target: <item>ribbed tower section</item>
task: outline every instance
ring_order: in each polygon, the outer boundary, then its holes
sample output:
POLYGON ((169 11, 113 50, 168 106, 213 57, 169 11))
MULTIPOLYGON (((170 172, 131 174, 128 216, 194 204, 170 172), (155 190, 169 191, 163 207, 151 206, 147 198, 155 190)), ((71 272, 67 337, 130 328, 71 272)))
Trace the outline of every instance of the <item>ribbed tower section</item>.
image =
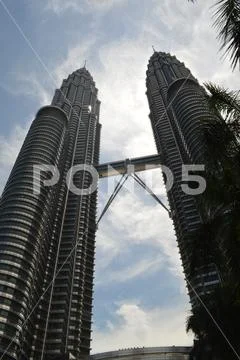
MULTIPOLYGON (((202 129, 202 121, 213 117, 207 107, 204 90, 183 63, 179 62, 175 56, 160 52, 154 52, 149 61, 146 80, 147 90, 147 94, 150 110, 150 118, 158 152, 162 155, 162 163, 170 168, 174 176, 174 184, 168 195, 179 248, 185 275, 200 295, 212 289, 219 281, 219 275, 211 258, 205 267, 195 269, 194 274, 190 268, 190 262, 191 255, 190 251, 194 246, 194 234, 201 224, 201 220, 198 208, 198 202, 199 196, 193 196, 185 194, 181 188, 182 180, 182 164, 203 164, 205 146, 202 129)), ((193 305, 196 303, 196 297, 191 288, 188 286, 190 298, 193 305)))
MULTIPOLYGON (((61 88, 56 91, 51 105, 40 109, 27 135, 2 195, 0 205, 0 355, 4 354, 3 359, 16 360, 24 359, 41 360, 74 357, 81 360, 90 353, 94 261, 96 220, 96 208, 97 192, 87 195, 78 195, 71 192, 66 185, 66 175, 71 167, 80 164, 98 164, 99 158, 100 132, 99 115, 100 103, 97 97, 98 91, 90 73, 83 68, 76 71, 63 81, 61 88), (60 175, 57 185, 47 187, 41 186, 40 194, 33 193, 33 166, 39 164, 56 165, 60 175)), ((74 184, 77 188, 86 189, 93 182, 89 172, 82 170, 74 174, 74 184)), ((49 179, 52 174, 41 172, 41 181, 49 179)))

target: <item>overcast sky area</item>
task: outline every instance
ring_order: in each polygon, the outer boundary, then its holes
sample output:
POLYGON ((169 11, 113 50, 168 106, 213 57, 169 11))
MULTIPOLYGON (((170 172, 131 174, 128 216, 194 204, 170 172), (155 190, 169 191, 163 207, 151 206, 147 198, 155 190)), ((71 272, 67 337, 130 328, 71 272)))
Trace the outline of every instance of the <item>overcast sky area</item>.
MULTIPOLYGON (((0 94, 1 104, 0 133, 0 193, 29 127, 39 107, 49 104, 55 89, 68 74, 83 66, 85 60, 98 88, 101 104, 100 120, 102 124, 101 157, 102 162, 146 155, 155 154, 156 150, 148 115, 149 111, 146 97, 145 77, 148 61, 152 53, 152 45, 159 51, 174 53, 188 67, 201 83, 209 80, 235 90, 240 85, 236 72, 232 74, 229 61, 221 58, 215 31, 212 27, 212 0, 198 0, 195 5, 185 0, 5 0, 0 0, 1 46, 0 69, 0 94)), ((130 181, 117 198, 100 225, 96 240, 96 265, 92 353, 141 346, 192 345, 192 336, 185 333, 185 324, 190 308, 172 224, 165 210, 140 188, 134 188, 130 181)), ((160 169, 140 174, 168 206, 160 169)), ((106 180, 100 180, 99 213, 107 200, 112 184, 107 184, 106 180)))

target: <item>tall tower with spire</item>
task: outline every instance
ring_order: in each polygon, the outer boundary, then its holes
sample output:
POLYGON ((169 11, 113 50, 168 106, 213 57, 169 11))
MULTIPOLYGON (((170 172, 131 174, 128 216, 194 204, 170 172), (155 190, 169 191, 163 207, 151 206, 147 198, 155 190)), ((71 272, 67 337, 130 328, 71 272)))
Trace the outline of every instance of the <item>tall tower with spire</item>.
POLYGON ((180 253, 185 274, 188 281, 188 285, 190 298, 193 305, 196 303, 196 295, 193 291, 193 286, 199 295, 206 293, 219 282, 219 275, 213 260, 209 258, 206 265, 200 268, 195 269, 191 269, 191 253, 195 246, 194 241, 194 236, 202 221, 198 208, 198 197, 186 194, 182 189, 183 177, 182 165, 203 164, 204 158, 205 144, 202 129, 202 120, 210 119, 214 116, 209 110, 206 103, 204 90, 185 65, 169 54, 157 52, 155 50, 149 61, 146 80, 147 90, 147 94, 150 110, 150 118, 157 149, 162 158, 162 163, 170 168, 174 176, 174 183, 172 188, 168 193, 168 197, 172 213, 173 220, 180 253))
MULTIPOLYGON (((71 167, 80 164, 98 164, 99 158, 100 132, 99 116, 100 104, 97 96, 98 92, 92 77, 85 67, 70 75, 62 84, 61 88, 56 91, 51 105, 40 109, 30 128, 2 195, 0 202, 0 355, 4 355, 3 359, 14 360, 27 359, 38 360, 74 358, 81 359, 88 355, 90 350, 94 260, 96 221, 96 191, 89 195, 77 195, 68 190, 66 183, 66 175, 71 167), (41 187, 39 193, 33 192, 33 165, 55 165, 59 171, 59 181, 55 186, 41 187)), ((82 189, 88 188, 92 176, 85 170, 76 173, 74 177, 75 186, 82 189)), ((46 172, 41 172, 41 181, 48 179, 50 175, 46 172)))

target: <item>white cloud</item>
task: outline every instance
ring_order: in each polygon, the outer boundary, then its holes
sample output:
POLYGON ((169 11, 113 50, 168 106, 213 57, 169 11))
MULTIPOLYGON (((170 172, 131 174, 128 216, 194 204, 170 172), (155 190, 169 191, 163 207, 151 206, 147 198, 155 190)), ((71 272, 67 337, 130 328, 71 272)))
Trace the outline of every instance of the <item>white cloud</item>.
MULTIPOLYGON (((172 44, 172 52, 175 53, 179 60, 184 61, 186 65, 201 83, 208 81, 212 81, 224 86, 234 89, 239 89, 239 83, 235 73, 231 71, 230 63, 229 59, 223 58, 221 52, 219 51, 220 45, 217 39, 217 30, 213 28, 213 12, 212 5, 216 3, 216 0, 211 0, 208 5, 199 3, 194 6, 194 11, 193 19, 188 18, 185 22, 185 26, 181 28, 184 19, 179 16, 174 31, 181 31, 181 36, 183 36, 182 30, 188 28, 188 31, 191 35, 185 47, 184 45, 177 41, 172 44)), ((192 11, 187 14, 191 15, 192 11)), ((172 8, 172 16, 174 10, 172 8)))
POLYGON ((131 157, 134 156, 148 155, 156 152, 149 120, 148 115, 149 111, 145 94, 145 77, 147 58, 146 50, 144 49, 142 41, 132 41, 124 39, 121 41, 112 43, 101 48, 99 52, 99 57, 103 68, 102 72, 96 74, 95 78, 100 92, 100 97, 102 101, 101 114, 101 120, 103 125, 102 134, 102 147, 103 151, 109 152, 110 148, 115 156, 131 157))
POLYGON ((29 127, 29 123, 28 123, 23 127, 16 125, 15 127, 8 137, 4 136, 0 136, 0 195, 6 182, 7 178, 14 163, 21 147, 29 127))
POLYGON ((119 306, 115 314, 118 317, 116 323, 108 323, 108 327, 105 331, 96 327, 93 328, 93 353, 115 350, 122 348, 156 346, 166 346, 179 345, 184 346, 192 345, 192 337, 185 332, 185 325, 187 313, 187 310, 184 306, 180 305, 173 309, 161 309, 159 308, 145 309, 137 303, 127 301, 119 306))
POLYGON ((86 40, 81 42, 81 44, 80 44, 75 47, 69 49, 66 57, 56 68, 54 72, 54 78, 56 78, 59 85, 58 86, 60 87, 62 80, 65 78, 74 71, 83 66, 86 59, 88 59, 93 46, 96 43, 97 37, 92 37, 88 36, 86 40))
POLYGON ((57 14, 60 14, 65 11, 70 9, 75 10, 81 10, 81 5, 80 7, 79 1, 75 0, 66 0, 68 1, 60 0, 48 0, 46 7, 46 10, 50 10, 57 14))
POLYGON ((153 200, 149 202, 149 195, 144 195, 140 197, 132 191, 123 193, 117 197, 100 225, 99 232, 97 236, 97 263, 96 265, 97 283, 104 279, 106 285, 111 280, 120 281, 126 281, 133 276, 139 276, 144 272, 144 266, 148 266, 145 270, 151 270, 158 271, 161 267, 162 259, 164 256, 164 264, 173 274, 179 278, 179 284, 180 288, 184 287, 182 269, 176 244, 176 240, 173 231, 171 222, 166 211, 153 200), (155 257, 150 259, 145 257, 142 264, 134 263, 130 269, 127 264, 118 273, 110 272, 109 268, 119 256, 123 256, 131 247, 144 246, 155 249, 155 257))
POLYGON ((149 276, 149 275, 158 271, 162 268, 164 262, 162 258, 162 254, 159 252, 156 256, 149 258, 145 258, 131 265, 125 267, 117 271, 112 270, 107 274, 99 281, 97 281, 95 285, 102 285, 107 286, 112 282, 116 282, 120 283, 123 282, 144 276, 145 277, 149 276))
POLYGON ((11 133, 9 138, 7 138, 3 136, 0 137, 0 164, 3 165, 12 165, 14 162, 19 151, 27 131, 27 129, 22 127, 18 125, 16 125, 16 126, 12 133, 11 133))
POLYGON ((93 12, 91 11, 105 12, 112 8, 112 7, 121 5, 127 1, 125 0, 47 0, 46 6, 45 9, 48 10, 52 11, 58 15, 60 15, 66 11, 71 10, 83 14, 93 12))
POLYGON ((15 96, 22 95, 26 96, 30 99, 34 99, 37 103, 39 107, 50 104, 53 94, 51 93, 54 86, 54 81, 49 74, 45 73, 46 74, 43 79, 42 74, 38 74, 35 72, 13 72, 10 74, 12 78, 11 83, 14 81, 14 84, 10 85, 6 84, 0 84, 6 91, 15 96), (52 88, 50 89, 49 83, 51 83, 52 88))

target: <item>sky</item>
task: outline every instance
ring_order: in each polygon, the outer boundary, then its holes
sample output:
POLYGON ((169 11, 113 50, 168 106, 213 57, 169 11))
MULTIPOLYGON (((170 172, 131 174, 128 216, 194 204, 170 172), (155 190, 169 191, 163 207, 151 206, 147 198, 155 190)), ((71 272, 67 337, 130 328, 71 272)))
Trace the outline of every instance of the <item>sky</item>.
MULTIPOLYGON (((152 52, 152 44, 157 51, 169 52, 174 55, 188 67, 201 83, 211 81, 231 89, 238 89, 239 79, 236 72, 231 71, 228 59, 224 59, 220 52, 215 30, 212 26, 213 0, 198 0, 195 5, 185 0, 0 0, 0 43, 1 47, 0 68, 0 95, 1 107, 0 130, 0 188, 1 192, 29 127, 37 111, 41 106, 49 104, 55 89, 68 74, 84 65, 85 60, 98 88, 101 105, 100 121, 102 125, 101 152, 101 162, 155 154, 156 150, 148 115, 145 80, 147 64, 152 52)), ((186 318, 191 311, 172 223, 165 210, 140 188, 134 187, 130 179, 100 224, 96 239, 96 267, 95 278, 92 353, 132 347, 152 346, 191 345, 193 336, 185 331, 186 318)), ((140 174, 168 207, 160 169, 140 174)), ((101 179, 99 185, 99 213, 108 199, 112 185, 101 179)))

